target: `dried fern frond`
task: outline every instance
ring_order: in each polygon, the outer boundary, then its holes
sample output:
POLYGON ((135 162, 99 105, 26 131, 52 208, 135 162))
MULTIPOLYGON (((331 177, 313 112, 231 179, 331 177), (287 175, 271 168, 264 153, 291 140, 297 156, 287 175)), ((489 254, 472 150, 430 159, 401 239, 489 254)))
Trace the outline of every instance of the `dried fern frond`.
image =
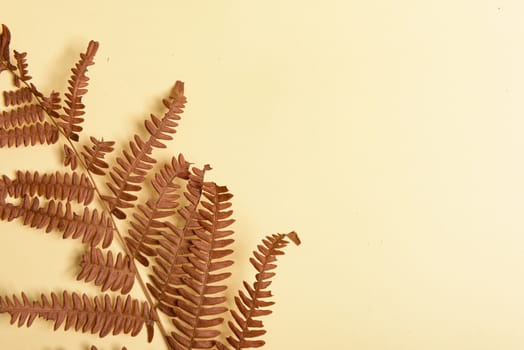
POLYGON ((220 283, 230 276, 231 272, 218 272, 232 265, 234 261, 223 259, 234 251, 227 248, 234 241, 228 236, 233 235, 233 231, 225 229, 235 221, 228 218, 232 215, 232 210, 226 210, 232 205, 229 201, 232 197, 225 186, 218 186, 213 183, 205 183, 203 187, 203 194, 207 199, 201 202, 204 209, 199 210, 200 217, 199 222, 201 228, 193 230, 197 238, 191 239, 190 255, 188 257, 189 263, 182 266, 183 271, 187 274, 189 278, 182 278, 185 288, 178 288, 179 298, 174 308, 176 317, 172 319, 173 324, 178 332, 172 332, 169 341, 174 350, 185 349, 196 349, 209 348, 214 345, 214 339, 220 335, 220 331, 215 327, 224 321, 219 315, 227 311, 225 304, 226 298, 218 294, 227 289, 227 285, 220 283))
POLYGON ((0 147, 11 147, 30 146, 48 144, 55 144, 58 140, 58 129, 53 125, 47 122, 42 123, 38 122, 30 125, 25 125, 22 127, 18 127, 10 129, 0 129, 0 147))
MULTIPOLYGON (((228 349, 218 327, 224 324, 223 314, 228 311, 224 293, 227 289, 228 268, 234 263, 228 257, 233 253, 231 195, 226 187, 203 180, 209 165, 193 169, 181 154, 154 172, 153 168, 158 160, 153 153, 157 148, 166 148, 166 142, 173 138, 186 102, 183 83, 177 80, 168 98, 162 101, 167 110, 160 118, 153 114, 145 121, 146 137, 133 135, 128 147, 117 157, 114 164, 107 164, 106 155, 114 150, 114 142, 92 137, 81 149, 70 141, 79 141, 85 109, 82 99, 87 92, 88 82, 87 72, 98 50, 98 43, 92 40, 72 70, 63 102, 58 92, 45 95, 31 82, 25 52, 9 51, 11 33, 3 24, 0 36, 0 72, 7 70, 11 78, 9 90, 2 90, 6 108, 0 111, 0 147, 16 147, 55 143, 62 134, 68 143, 64 145, 64 165, 72 168, 71 172, 40 173, 36 171, 18 171, 14 177, 0 176, 0 220, 11 221, 18 218, 23 224, 46 232, 59 231, 66 238, 80 239, 86 245, 77 279, 97 285, 103 292, 110 291, 128 294, 136 281, 147 301, 140 301, 130 297, 105 295, 93 297, 72 292, 42 294, 39 299, 31 300, 26 295, 0 296, 0 313, 10 314, 12 324, 31 326, 37 317, 52 321, 55 330, 61 328, 96 334, 101 337, 124 333, 136 336, 145 326, 150 342, 155 324, 170 350, 195 349, 228 349), (152 179, 154 195, 135 205, 146 178, 152 179), (123 220, 131 207, 128 234, 124 237, 113 217, 123 220), (120 240, 126 254, 99 249, 111 246, 114 233, 120 240), (150 283, 145 282, 135 260, 146 266, 153 261, 150 283), (105 182, 109 189, 103 196, 93 175, 107 176, 105 182), (173 325, 167 330, 158 313, 162 311, 173 325), (187 182, 180 207, 181 182, 187 182), (103 210, 93 204, 95 193, 103 210)), ((236 349, 261 346, 264 342, 257 338, 265 333, 258 317, 270 313, 269 288, 276 259, 289 240, 299 243, 298 236, 293 232, 286 235, 267 236, 250 261, 257 270, 255 283, 239 293, 235 300, 239 311, 232 311, 233 321, 228 324, 233 334, 225 339, 236 349)), ((90 350, 98 350, 93 344, 90 350)))
POLYGON ((14 56, 19 74, 20 75, 13 75, 14 79, 14 84, 17 88, 21 86, 21 81, 24 82, 30 81, 29 80, 33 78, 28 74, 28 68, 27 70, 28 65, 26 59, 27 53, 25 52, 21 52, 21 53, 15 50, 14 51, 14 56))
POLYGON ((83 243, 87 243, 94 247, 101 243, 104 248, 109 246, 113 238, 113 225, 111 219, 102 212, 100 215, 96 209, 91 210, 87 207, 84 207, 83 213, 79 215, 73 212, 70 202, 63 203, 50 200, 46 207, 40 207, 40 202, 37 197, 31 198, 25 195, 22 205, 14 205, 10 203, 0 203, 0 216, 2 220, 13 220, 14 218, 21 217, 24 224, 35 228, 44 229, 48 233, 55 229, 63 232, 63 238, 81 239, 83 243))
POLYGON ((189 170, 189 164, 180 153, 178 158, 173 157, 170 164, 166 164, 160 171, 155 174, 152 184, 156 192, 157 196, 147 200, 145 205, 141 204, 137 205, 138 211, 133 214, 134 219, 130 221, 131 228, 127 231, 129 236, 125 238, 131 256, 143 265, 148 267, 149 263, 146 256, 152 256, 156 255, 155 249, 158 245, 158 240, 161 236, 160 230, 165 227, 165 223, 160 220, 174 214, 178 204, 179 196, 176 191, 181 187, 175 183, 176 178, 185 179, 188 177, 189 170))
POLYGON ((162 233, 163 238, 159 242, 159 246, 156 250, 155 264, 152 268, 153 272, 150 276, 151 283, 146 284, 149 290, 156 300, 156 307, 167 315, 172 317, 176 316, 173 309, 173 305, 175 305, 179 287, 182 283, 182 277, 188 275, 182 270, 182 266, 188 262, 187 257, 189 253, 189 239, 194 237, 193 230, 199 228, 198 217, 198 207, 200 202, 205 173, 210 168, 207 164, 203 169, 193 168, 184 194, 189 203, 178 211, 184 219, 184 225, 181 229, 169 222, 165 222, 167 230, 162 233))
POLYGON ((87 205, 91 203, 94 197, 95 189, 93 185, 87 176, 76 172, 68 173, 62 173, 60 172, 41 174, 38 171, 28 172, 17 171, 16 178, 12 180, 5 176, 1 180, 9 196, 16 198, 21 198, 27 195, 32 196, 42 196, 48 199, 52 199, 74 201, 87 205))
POLYGON ((118 253, 114 262, 113 252, 109 251, 105 255, 99 248, 92 248, 84 253, 81 263, 81 270, 76 280, 84 280, 88 282, 94 281, 94 285, 101 286, 102 293, 108 290, 115 291, 119 290, 123 294, 127 294, 132 288, 135 280, 136 270, 129 256, 118 253))
POLYGON ((117 158, 118 165, 115 165, 110 172, 113 182, 106 183, 114 196, 103 196, 108 203, 112 212, 117 218, 122 219, 126 217, 125 213, 120 209, 133 207, 132 203, 138 198, 131 193, 139 191, 147 173, 152 167, 156 160, 150 156, 154 148, 166 148, 164 142, 173 138, 169 135, 176 133, 177 122, 180 118, 179 114, 182 113, 186 100, 183 94, 183 82, 177 81, 173 89, 169 99, 164 99, 163 102, 167 110, 161 120, 151 113, 151 120, 146 120, 145 127, 149 134, 149 138, 145 141, 139 136, 135 135, 133 140, 129 142, 130 152, 124 151, 123 156, 117 158))
POLYGON ((28 104, 30 105, 25 105, 5 111, 0 112, 0 127, 6 129, 31 124, 38 122, 43 122, 45 118, 42 107, 37 104, 28 104))
POLYGON ((14 295, 11 298, 7 296, 0 297, 0 313, 8 313, 11 317, 10 323, 21 327, 25 325, 30 326, 37 317, 53 321, 55 331, 63 325, 65 330, 73 329, 80 332, 89 332, 103 337, 111 333, 115 335, 123 333, 135 336, 146 326, 148 334, 148 341, 151 341, 153 334, 153 324, 155 319, 147 302, 141 302, 128 296, 124 299, 118 295, 113 301, 109 295, 99 296, 91 298, 84 294, 80 295, 64 291, 61 299, 56 293, 51 293, 49 297, 42 293, 40 300, 30 301, 23 291, 20 298, 14 295))
POLYGON ((30 103, 33 99, 33 93, 30 87, 22 87, 14 90, 4 91, 3 90, 4 104, 6 107, 13 106, 21 105, 25 103, 30 103))
POLYGON ((68 81, 69 84, 67 93, 65 93, 65 101, 66 106, 62 107, 65 113, 61 115, 62 121, 58 123, 67 137, 74 141, 78 141, 78 133, 83 129, 80 125, 84 120, 81 116, 85 114, 84 110, 85 106, 82 102, 82 98, 87 92, 87 88, 89 79, 86 74, 89 66, 93 65, 95 56, 99 46, 98 42, 94 41, 90 41, 85 53, 80 54, 80 59, 71 70, 73 73, 68 81))
POLYGON ((114 150, 113 146, 115 142, 113 141, 109 141, 99 140, 93 137, 90 137, 90 141, 92 142, 92 146, 88 147, 84 145, 84 149, 81 153, 84 159, 87 169, 91 172, 97 175, 105 175, 105 170, 110 166, 104 160, 105 155, 110 153, 114 150))
POLYGON ((270 271, 276 269, 276 264, 277 256, 285 254, 282 250, 289 242, 286 237, 296 244, 301 244, 298 236, 294 231, 287 234, 276 234, 266 237, 258 247, 258 251, 254 251, 253 256, 250 261, 257 271, 254 282, 252 286, 244 281, 245 292, 239 289, 239 294, 235 297, 235 301, 238 311, 230 310, 235 322, 229 321, 228 324, 234 335, 227 338, 227 341, 236 349, 254 348, 263 346, 266 342, 257 338, 265 334, 262 321, 258 319, 261 316, 267 315, 273 312, 267 308, 275 303, 266 299, 273 296, 268 288, 275 273, 270 271))

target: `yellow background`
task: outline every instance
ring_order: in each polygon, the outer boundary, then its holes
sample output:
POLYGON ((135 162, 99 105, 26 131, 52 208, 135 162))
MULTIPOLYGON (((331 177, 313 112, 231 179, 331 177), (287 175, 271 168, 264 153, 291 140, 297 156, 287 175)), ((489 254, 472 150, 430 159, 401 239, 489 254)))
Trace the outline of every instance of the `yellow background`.
MULTIPOLYGON (((524 5, 518 0, 276 1, 52 1, 3 2, 0 10, 13 35, 12 47, 29 53, 30 71, 41 91, 64 90, 70 67, 91 38, 101 42, 96 65, 90 69, 90 91, 84 100, 87 106, 86 133, 124 143, 151 111, 159 111, 158 102, 177 79, 185 81, 189 103, 170 152, 182 152, 197 165, 212 164, 210 179, 227 185, 233 193, 236 224, 236 287, 242 279, 251 280, 253 273, 246 259, 264 234, 297 230, 304 243, 298 248, 290 246, 280 264, 273 288, 276 303, 273 314, 265 319, 267 349, 356 349, 361 350, 524 349, 524 223, 522 219, 524 191, 524 5)), ((93 288, 74 281, 75 263, 81 248, 77 243, 22 227, 16 223, 2 223, 0 239, 0 293, 9 294, 24 290, 32 295, 65 289, 96 292, 93 288)), ((0 316, 0 348, 5 349, 85 349, 91 342, 101 349, 116 349, 121 341, 131 349, 164 349, 160 337, 147 346, 144 335, 103 340, 62 330, 52 334, 47 323, 37 321, 32 329, 9 327, 7 315, 0 316)), ((59 166, 60 146, 1 151, 0 171, 11 176, 15 168, 51 170, 59 166)))

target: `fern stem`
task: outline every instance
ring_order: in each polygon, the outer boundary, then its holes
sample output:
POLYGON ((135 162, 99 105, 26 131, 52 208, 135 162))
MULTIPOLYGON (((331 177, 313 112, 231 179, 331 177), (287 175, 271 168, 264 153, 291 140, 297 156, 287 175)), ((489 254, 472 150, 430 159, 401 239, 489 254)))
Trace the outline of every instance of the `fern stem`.
MULTIPOLYGON (((114 216, 112 215, 107 203, 102 199, 103 197, 91 171, 89 171, 86 163, 73 142, 58 125, 55 119, 51 117, 47 108, 38 94, 34 91, 35 87, 22 80, 15 70, 9 69, 9 72, 15 77, 21 80, 24 85, 28 87, 39 105, 41 106, 48 118, 58 130, 60 134, 64 137, 76 156, 81 166, 87 174, 94 188, 103 209, 108 213, 113 225, 115 235, 124 251, 127 255, 131 256, 130 250, 118 228, 114 216)), ((160 318, 156 307, 154 307, 153 297, 147 288, 143 278, 139 272, 135 259, 131 259, 135 272, 135 277, 147 301, 151 306, 151 310, 154 316, 154 321, 155 321, 167 347, 167 350, 171 348, 168 341, 168 334, 160 318)))

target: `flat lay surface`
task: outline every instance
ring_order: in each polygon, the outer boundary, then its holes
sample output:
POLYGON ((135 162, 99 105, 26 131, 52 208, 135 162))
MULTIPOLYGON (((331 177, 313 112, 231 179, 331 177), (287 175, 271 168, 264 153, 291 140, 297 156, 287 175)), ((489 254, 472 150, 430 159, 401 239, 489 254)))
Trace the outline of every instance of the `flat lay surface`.
MULTIPOLYGON (((184 81, 188 102, 175 138, 164 152, 166 160, 180 152, 197 165, 211 164, 209 179, 228 186, 233 195, 235 242, 232 296, 243 280, 251 280, 254 272, 248 260, 260 239, 270 233, 298 231, 303 245, 288 247, 279 264, 272 288, 275 304, 272 314, 265 319, 267 349, 356 349, 361 350, 520 349, 524 348, 524 224, 521 219, 524 207, 524 5, 517 1, 365 1, 283 2, 217 1, 213 2, 153 1, 140 3, 95 1, 81 3, 54 0, 44 1, 24 1, 24 11, 14 2, 2 5, 2 21, 12 32, 12 48, 28 52, 29 73, 41 91, 65 90, 71 67, 91 39, 101 43, 93 66, 89 67, 90 86, 86 98, 85 133, 126 145, 152 111, 157 112, 176 80, 184 81)), ((0 222, 0 295, 54 293, 65 289, 97 295, 97 288, 75 280, 82 248, 79 243, 13 223, 0 222)), ((38 319, 30 329, 10 326, 8 315, 0 315, 0 348, 29 350, 86 349, 92 343, 101 349, 165 349, 160 337, 147 344, 145 334, 102 339, 69 331, 52 332, 50 324, 38 319)), ((11 176, 17 169, 47 171, 61 169, 62 145, 1 150, 0 173, 11 176)), ((0 74, 0 87, 6 87, 6 78, 0 74)))

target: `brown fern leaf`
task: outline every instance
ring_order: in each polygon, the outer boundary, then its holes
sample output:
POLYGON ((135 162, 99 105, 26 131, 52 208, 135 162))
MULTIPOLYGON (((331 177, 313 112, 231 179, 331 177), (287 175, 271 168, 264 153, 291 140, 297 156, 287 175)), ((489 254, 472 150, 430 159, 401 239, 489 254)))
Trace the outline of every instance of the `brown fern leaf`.
POLYGON ((93 137, 89 137, 93 145, 90 147, 84 146, 84 151, 81 152, 85 162, 88 170, 97 175, 105 175, 105 171, 109 166, 104 160, 105 155, 112 152, 114 143, 113 141, 108 141, 100 140, 100 141, 93 137))
POLYGON ((184 193, 184 196, 189 203, 188 205, 180 209, 179 213, 185 221, 184 229, 198 227, 197 218, 198 218, 197 211, 198 206, 200 203, 204 182, 205 172, 211 170, 211 168, 207 163, 202 169, 196 168, 192 168, 193 174, 190 174, 188 184, 184 193))
POLYGON ((178 288, 182 283, 182 277, 188 275, 182 270, 182 266, 188 262, 187 257, 189 253, 189 239, 194 237, 193 230, 200 227, 198 221, 198 206, 200 202, 205 173, 210 168, 207 164, 203 169, 193 168, 184 195, 189 203, 179 211, 185 222, 182 228, 177 227, 169 222, 165 222, 168 231, 162 231, 163 238, 159 242, 159 246, 156 251, 155 265, 152 269, 154 274, 150 275, 151 284, 147 284, 148 289, 155 298, 157 302, 156 307, 169 316, 174 317, 176 316, 173 310, 178 294, 178 288))
POLYGON ((162 119, 160 119, 151 113, 151 120, 146 120, 145 125, 150 137, 145 141, 137 135, 134 136, 134 141, 129 142, 131 152, 123 151, 124 157, 118 157, 117 160, 118 165, 115 165, 110 172, 113 182, 107 184, 114 196, 105 196, 103 197, 108 203, 112 212, 117 218, 122 219, 126 217, 125 213, 120 209, 133 207, 132 203, 138 198, 130 192, 139 191, 147 173, 152 167, 156 160, 150 156, 154 148, 166 148, 164 142, 173 138, 169 135, 176 132, 175 128, 178 124, 176 121, 180 119, 179 113, 182 113, 186 100, 183 94, 183 82, 177 81, 173 89, 169 99, 164 99, 163 102, 167 110, 162 119))
MULTIPOLYGON (((49 115, 55 118, 60 118, 60 114, 58 112, 61 108, 61 100, 60 95, 57 91, 52 91, 50 95, 51 96, 43 96, 43 95, 40 97, 42 106, 49 115)), ((36 90, 36 88, 33 89, 36 90)))
POLYGON ((85 106, 82 102, 82 98, 87 92, 87 88, 89 79, 86 74, 89 66, 94 65, 94 57, 99 47, 99 43, 95 41, 90 41, 85 53, 80 54, 80 60, 76 63, 75 67, 71 69, 72 73, 73 73, 68 81, 69 84, 67 93, 65 93, 65 104, 68 105, 63 107, 65 114, 61 114, 62 121, 58 123, 67 137, 74 141, 78 141, 78 133, 83 129, 80 125, 84 120, 81 116, 85 114, 84 110, 85 106))
POLYGON ((73 149, 69 146, 66 144, 64 144, 64 160, 63 162, 64 166, 68 166, 72 169, 70 170, 75 170, 78 166, 78 159, 77 155, 73 149))
POLYGON ((57 172, 48 174, 41 174, 37 171, 33 172, 25 171, 27 172, 17 171, 15 180, 10 180, 4 176, 2 180, 10 197, 21 198, 26 195, 33 196, 42 196, 48 199, 54 199, 72 201, 76 201, 85 205, 90 204, 94 198, 95 188, 88 177, 82 174, 76 172, 66 173, 57 172))
POLYGON ((118 253, 114 262, 113 252, 108 251, 105 257, 101 250, 97 248, 92 248, 84 253, 81 264, 81 270, 76 280, 84 280, 88 282, 94 281, 94 285, 101 286, 101 290, 104 292, 109 289, 112 291, 119 291, 123 294, 127 294, 132 289, 134 282, 136 270, 129 256, 118 253))
POLYGON ((233 252, 228 246, 233 243, 233 239, 227 238, 234 233, 230 230, 224 230, 235 221, 229 218, 233 212, 227 209, 232 205, 229 201, 232 197, 225 186, 218 186, 213 183, 204 183, 203 194, 207 199, 201 202, 204 209, 199 210, 199 223, 201 228, 193 230, 197 238, 191 240, 191 253, 188 257, 189 263, 182 266, 183 271, 190 277, 181 279, 186 286, 178 290, 180 297, 174 308, 176 317, 172 319, 173 324, 178 332, 172 332, 169 341, 174 350, 211 348, 215 343, 213 339, 220 335, 220 330, 213 328, 222 323, 224 319, 218 316, 228 310, 224 305, 226 297, 215 295, 224 291, 228 287, 220 283, 232 274, 228 272, 216 272, 232 265, 234 261, 223 259, 233 252))
POLYGON ((50 200, 47 207, 41 207, 37 197, 32 198, 25 196, 22 205, 17 209, 11 209, 11 216, 18 214, 17 210, 23 211, 19 216, 23 218, 23 223, 28 226, 41 229, 45 228, 47 234, 56 228, 63 233, 63 238, 82 239, 82 242, 95 246, 101 243, 104 248, 109 246, 113 238, 113 225, 110 217, 106 216, 103 211, 100 215, 96 209, 91 211, 86 207, 81 215, 74 213, 69 202, 64 203, 50 200))
POLYGON ((37 317, 53 321, 55 331, 63 325, 65 330, 74 329, 75 331, 90 332, 103 337, 111 333, 115 335, 123 333, 135 336, 146 326, 148 333, 148 340, 152 340, 153 332, 153 323, 155 319, 147 302, 141 302, 128 296, 124 299, 118 295, 114 300, 108 295, 91 298, 84 294, 80 295, 64 291, 61 299, 56 293, 51 293, 49 297, 42 294, 40 300, 30 301, 25 293, 21 292, 21 301, 15 294, 11 299, 7 296, 0 297, 0 313, 8 313, 11 317, 10 323, 21 327, 25 324, 28 328, 37 317))
POLYGON ((4 70, 13 70, 17 68, 10 63, 10 49, 9 47, 11 39, 11 35, 9 30, 6 25, 2 24, 2 32, 0 35, 0 72, 4 70))
POLYGON ((290 242, 285 238, 288 238, 296 244, 301 244, 298 236, 294 231, 287 234, 276 234, 266 237, 258 247, 258 251, 253 251, 254 257, 250 258, 250 261, 257 271, 254 282, 252 286, 245 282, 244 285, 246 292, 239 290, 239 294, 235 297, 235 301, 238 311, 230 310, 235 322, 229 321, 228 324, 234 335, 227 338, 227 340, 234 349, 240 349, 261 347, 266 343, 262 340, 252 338, 257 338, 267 333, 263 328, 263 324, 259 317, 270 314, 272 311, 266 308, 274 304, 274 302, 265 300, 273 295, 268 288, 275 273, 270 271, 276 269, 277 256, 285 254, 282 249, 290 242))
POLYGON ((3 127, 5 129, 31 124, 38 122, 43 122, 45 118, 42 107, 37 104, 31 104, 11 109, 7 111, 2 111, 0 114, 0 127, 3 127))
POLYGON ((230 350, 230 348, 225 344, 219 341, 215 341, 215 350, 230 350))
POLYGON ((55 144, 58 140, 58 129, 53 125, 47 122, 42 123, 37 123, 5 130, 6 129, 0 129, 0 148, 5 147, 9 147, 32 146, 40 144, 55 144))
POLYGON ((19 75, 13 74, 14 80, 14 85, 19 88, 21 86, 21 82, 26 82, 33 78, 32 77, 28 75, 28 68, 27 70, 28 65, 26 59, 27 54, 28 53, 24 52, 21 53, 15 50, 14 51, 14 56, 19 74, 19 75))
POLYGON ((130 223, 131 227, 128 231, 129 236, 125 238, 131 257, 135 259, 145 266, 150 265, 146 257, 156 255, 155 249, 158 244, 158 239, 161 235, 160 230, 164 228, 165 224, 161 219, 175 214, 175 210, 178 205, 179 196, 176 192, 181 187, 175 183, 176 178, 187 179, 189 172, 189 164, 180 153, 178 159, 173 157, 170 164, 165 165, 155 176, 151 183, 157 194, 156 198, 147 200, 145 205, 140 204, 136 207, 140 210, 133 214, 133 219, 130 223))
POLYGON ((23 87, 13 90, 3 91, 4 103, 6 107, 12 106, 21 105, 25 103, 30 103, 33 99, 33 93, 30 87, 23 87))
POLYGON ((0 203, 0 219, 4 221, 11 221, 22 216, 24 213, 23 209, 20 206, 14 205, 11 203, 6 203, 4 198, 0 203))

